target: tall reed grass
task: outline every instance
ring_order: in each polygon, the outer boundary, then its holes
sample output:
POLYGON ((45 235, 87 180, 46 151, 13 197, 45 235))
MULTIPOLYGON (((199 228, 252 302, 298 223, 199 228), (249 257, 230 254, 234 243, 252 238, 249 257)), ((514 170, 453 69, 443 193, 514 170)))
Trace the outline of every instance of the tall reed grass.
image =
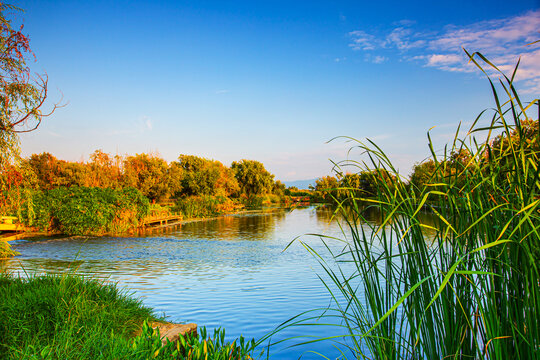
POLYGON ((0 239, 0 260, 12 257, 18 254, 18 253, 13 250, 10 245, 6 240, 0 239))
POLYGON ((337 323, 335 333, 304 341, 333 341, 342 352, 342 358, 375 359, 540 359, 540 280, 538 267, 540 263, 540 183, 538 122, 530 120, 525 112, 531 112, 537 99, 527 104, 521 101, 513 83, 517 67, 509 78, 479 53, 467 55, 487 76, 496 72, 500 77, 498 83, 488 76, 495 102, 494 108, 479 115, 465 136, 460 136, 459 127, 452 143, 437 151, 428 132, 431 160, 435 165, 428 181, 419 188, 404 181, 385 153, 372 141, 356 143, 369 160, 362 162, 349 160, 335 165, 361 171, 375 168, 376 198, 366 198, 355 188, 345 188, 346 198, 337 200, 337 210, 347 244, 343 252, 331 255, 331 260, 302 241, 303 245, 319 260, 325 272, 321 278, 333 299, 331 307, 305 313, 285 323, 279 328, 323 322, 337 323), (382 222, 377 224, 366 220, 366 208, 375 208, 382 215, 382 222), (436 218, 437 226, 424 224, 420 219, 426 209, 436 218), (391 182, 381 181, 387 173, 393 174, 391 182), (485 116, 491 117, 483 124, 485 116))

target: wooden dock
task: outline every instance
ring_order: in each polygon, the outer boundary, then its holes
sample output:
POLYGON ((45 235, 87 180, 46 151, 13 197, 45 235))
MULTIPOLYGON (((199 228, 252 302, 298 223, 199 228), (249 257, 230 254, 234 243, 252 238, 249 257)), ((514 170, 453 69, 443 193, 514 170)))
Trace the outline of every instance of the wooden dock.
POLYGON ((181 214, 170 214, 172 215, 160 216, 154 216, 146 217, 143 221, 143 225, 146 226, 161 226, 172 225, 181 221, 183 218, 181 214))
POLYGON ((0 216, 0 231, 24 231, 25 229, 24 225, 19 223, 15 223, 18 221, 17 217, 7 216, 0 216))

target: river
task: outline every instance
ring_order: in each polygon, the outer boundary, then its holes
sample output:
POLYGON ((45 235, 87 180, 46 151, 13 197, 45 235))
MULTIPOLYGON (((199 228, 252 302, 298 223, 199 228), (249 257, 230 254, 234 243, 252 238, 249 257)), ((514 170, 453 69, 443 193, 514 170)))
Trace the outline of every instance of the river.
MULTIPOLYGON (((228 338, 242 336, 257 339, 267 334, 284 321, 307 310, 330 305, 330 296, 317 276, 323 272, 318 263, 299 241, 303 241, 322 253, 326 253, 320 238, 304 234, 313 233, 343 238, 337 222, 331 219, 332 212, 328 209, 306 208, 226 216, 210 220, 189 222, 177 227, 135 237, 53 237, 13 241, 13 248, 22 254, 12 259, 0 262, 0 266, 11 272, 22 274, 45 273, 60 273, 71 271, 117 283, 172 322, 194 322, 209 329, 224 327, 228 338), (300 236, 286 251, 288 243, 300 236)), ((339 353, 329 341, 300 346, 291 346, 302 340, 296 339, 282 342, 270 348, 270 358, 278 359, 321 359, 307 350, 316 351, 336 359, 339 353)), ((272 336, 272 342, 297 336, 330 336, 339 334, 339 328, 330 326, 292 327, 272 336)), ((332 251, 339 251, 344 245, 337 240, 327 240, 332 251)))

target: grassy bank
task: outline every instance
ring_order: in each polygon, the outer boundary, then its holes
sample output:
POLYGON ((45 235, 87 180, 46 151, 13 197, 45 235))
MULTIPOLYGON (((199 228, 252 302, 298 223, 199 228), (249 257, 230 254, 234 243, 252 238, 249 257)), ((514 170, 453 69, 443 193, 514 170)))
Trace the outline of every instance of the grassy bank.
POLYGON ((224 332, 218 329, 211 338, 202 328, 198 338, 192 337, 182 340, 182 344, 172 343, 162 346, 158 332, 143 323, 147 320, 157 320, 153 311, 114 286, 94 279, 85 279, 74 275, 54 276, 38 276, 22 279, 0 273, 0 355, 2 359, 179 359, 230 359, 245 359, 252 344, 241 339, 233 345, 224 341, 224 332), (143 325, 142 333, 134 338, 135 332, 139 332, 143 325))
POLYGON ((131 354, 128 340, 146 319, 155 319, 152 310, 143 306, 140 302, 129 297, 112 285, 105 285, 100 281, 71 276, 42 276, 23 279, 1 274, 0 282, 0 358, 12 359, 51 358, 64 358, 68 359, 85 358, 125 358, 131 354))

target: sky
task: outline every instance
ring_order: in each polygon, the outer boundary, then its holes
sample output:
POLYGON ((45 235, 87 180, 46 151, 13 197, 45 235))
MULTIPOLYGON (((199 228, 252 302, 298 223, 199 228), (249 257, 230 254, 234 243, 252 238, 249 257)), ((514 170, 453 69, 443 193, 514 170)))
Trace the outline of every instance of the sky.
POLYGON ((429 128, 438 151, 451 140, 459 123, 470 124, 482 110, 494 106, 490 86, 484 75, 468 62, 463 49, 482 52, 504 71, 510 72, 521 55, 516 84, 525 101, 540 97, 540 44, 525 46, 540 38, 540 0, 491 1, 170 1, 15 1, 25 11, 14 19, 23 25, 37 60, 30 63, 32 71, 49 76, 49 107, 56 103, 64 105, 44 120, 38 130, 20 136, 23 156, 47 151, 60 159, 85 162, 97 148, 112 154, 154 153, 172 162, 181 154, 191 154, 218 160, 228 166, 241 158, 258 160, 281 181, 310 179, 332 174, 332 161, 362 158, 359 152, 347 153, 353 143, 342 137, 373 141, 384 150, 403 176, 408 176, 413 165, 429 156, 427 133, 429 128))

